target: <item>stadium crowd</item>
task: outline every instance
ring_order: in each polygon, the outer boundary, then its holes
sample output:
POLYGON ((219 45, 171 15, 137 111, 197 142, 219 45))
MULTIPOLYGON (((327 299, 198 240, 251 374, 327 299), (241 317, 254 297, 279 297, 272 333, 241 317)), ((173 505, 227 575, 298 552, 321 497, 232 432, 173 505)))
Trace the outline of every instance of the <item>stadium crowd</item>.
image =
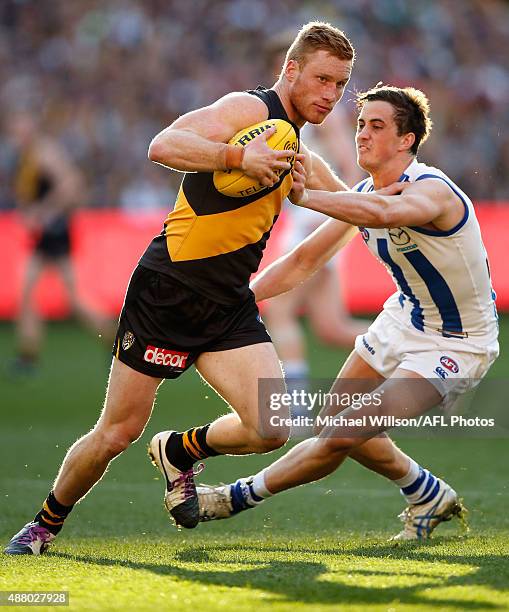
MULTIPOLYGON (((212 101, 228 91, 254 87, 258 84, 270 86, 263 49, 272 37, 312 19, 327 20, 344 29, 359 52, 353 76, 343 103, 347 103, 354 122, 353 92, 381 81, 400 86, 411 84, 424 90, 431 100, 435 134, 420 156, 425 162, 442 166, 474 199, 509 199, 509 133, 508 127, 509 89, 509 5, 501 0, 431 0, 419 3, 402 0, 331 0, 320 4, 299 0, 191 0, 152 0, 70 1, 4 0, 0 5, 0 117, 5 123, 14 109, 24 108, 38 116, 46 132, 59 140, 83 170, 88 181, 87 205, 99 207, 122 205, 127 208, 150 207, 167 203, 180 178, 147 162, 147 146, 153 136, 179 114, 212 101)), ((0 209, 13 207, 9 181, 13 161, 8 142, 0 138, 0 209)))

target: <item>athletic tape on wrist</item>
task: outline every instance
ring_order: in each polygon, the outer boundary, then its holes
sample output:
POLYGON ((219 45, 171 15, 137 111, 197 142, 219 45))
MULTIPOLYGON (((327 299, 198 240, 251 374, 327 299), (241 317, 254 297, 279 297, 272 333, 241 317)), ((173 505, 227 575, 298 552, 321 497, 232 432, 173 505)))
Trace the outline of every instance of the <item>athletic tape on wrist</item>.
POLYGON ((244 147, 237 146, 233 145, 226 145, 225 152, 225 166, 227 170, 232 169, 241 169, 245 150, 244 147))

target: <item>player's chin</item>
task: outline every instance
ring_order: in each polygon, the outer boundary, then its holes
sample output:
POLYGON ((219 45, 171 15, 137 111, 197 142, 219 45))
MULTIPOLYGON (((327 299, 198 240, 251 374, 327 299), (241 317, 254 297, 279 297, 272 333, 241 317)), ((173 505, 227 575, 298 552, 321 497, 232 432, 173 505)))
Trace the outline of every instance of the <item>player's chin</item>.
POLYGON ((313 124, 317 125, 322 123, 332 111, 328 110, 322 110, 314 105, 309 111, 305 118, 307 122, 313 124))
POLYGON ((362 152, 357 152, 357 162, 358 166, 364 170, 369 171, 370 165, 368 157, 364 151, 360 151, 362 152))
POLYGON ((357 147, 357 158, 358 162, 365 160, 369 157, 369 150, 363 147, 357 147))

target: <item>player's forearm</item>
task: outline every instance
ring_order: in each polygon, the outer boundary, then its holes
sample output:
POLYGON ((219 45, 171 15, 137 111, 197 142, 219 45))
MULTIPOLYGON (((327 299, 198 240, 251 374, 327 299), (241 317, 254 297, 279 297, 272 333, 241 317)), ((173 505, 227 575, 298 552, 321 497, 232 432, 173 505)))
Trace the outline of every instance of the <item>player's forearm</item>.
POLYGON ((257 302, 274 297, 287 292, 306 280, 313 273, 299 266, 298 259, 293 251, 275 261, 261 272, 250 284, 250 288, 254 293, 257 302))
POLYGON ((312 151, 311 155, 312 159, 312 171, 306 181, 306 187, 315 190, 321 190, 334 192, 339 191, 345 191, 349 189, 347 185, 341 180, 327 163, 318 155, 312 151))
POLYGON ((297 247, 268 266, 261 274, 257 276, 251 284, 251 289, 255 292, 256 302, 287 292, 305 281, 324 265, 342 248, 347 244, 357 232, 356 227, 330 220, 324 223, 311 234, 297 247))
POLYGON ((173 128, 164 130, 153 139, 149 147, 148 156, 150 160, 175 170, 186 172, 209 172, 241 167, 243 149, 222 143, 209 140, 190 130, 173 128))
POLYGON ((331 217, 348 223, 352 225, 375 228, 380 227, 386 227, 389 222, 389 216, 388 211, 391 199, 395 202, 398 196, 386 197, 374 193, 340 192, 332 193, 324 191, 307 190, 308 200, 299 202, 299 205, 325 214, 331 217))

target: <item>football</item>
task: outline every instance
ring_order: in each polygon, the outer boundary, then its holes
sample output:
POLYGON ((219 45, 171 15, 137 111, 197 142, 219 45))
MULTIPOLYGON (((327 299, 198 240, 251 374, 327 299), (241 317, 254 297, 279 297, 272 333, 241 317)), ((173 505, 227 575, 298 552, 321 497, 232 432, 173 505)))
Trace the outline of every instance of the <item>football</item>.
MULTIPOLYGON (((274 150, 298 150, 298 140, 294 127, 288 122, 281 119, 269 119, 269 120, 257 123, 243 129, 233 136, 229 144, 244 147, 258 135, 275 125, 277 131, 267 139, 267 145, 274 150)), ((254 179, 248 176, 240 169, 224 171, 215 171, 213 177, 214 186, 221 194, 231 197, 244 197, 255 194, 267 188, 254 179)), ((287 159, 293 166, 294 158, 292 157, 287 159)), ((278 175, 284 171, 280 170, 278 175)))

